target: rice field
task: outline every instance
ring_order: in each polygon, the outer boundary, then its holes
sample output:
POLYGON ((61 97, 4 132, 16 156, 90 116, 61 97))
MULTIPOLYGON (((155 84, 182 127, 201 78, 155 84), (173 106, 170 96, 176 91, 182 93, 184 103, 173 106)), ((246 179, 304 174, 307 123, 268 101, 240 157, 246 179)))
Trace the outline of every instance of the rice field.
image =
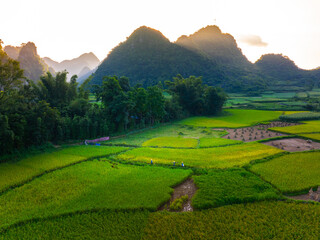
POLYGON ((192 200, 192 205, 197 209, 206 209, 231 204, 259 201, 269 199, 275 199, 279 198, 277 191, 269 184, 263 181, 255 175, 243 169, 229 169, 231 170, 216 171, 218 170, 210 171, 206 174, 193 177, 196 185, 199 189, 192 200))
POLYGON ((141 146, 145 142, 153 138, 158 137, 174 137, 193 138, 197 139, 203 137, 219 137, 228 134, 224 131, 215 131, 210 128, 204 127, 185 126, 174 124, 162 126, 150 129, 140 132, 133 133, 129 135, 122 137, 110 140, 105 142, 106 144, 115 145, 119 144, 124 145, 132 145, 141 146))
POLYGON ((230 145, 239 144, 243 143, 243 141, 229 139, 221 138, 201 138, 200 141, 199 147, 202 148, 217 147, 222 146, 226 146, 230 145))
POLYGON ((299 136, 301 136, 305 138, 308 138, 313 140, 320 141, 320 133, 311 133, 309 134, 299 134, 299 136))
POLYGON ((285 115, 280 116, 280 120, 287 121, 300 121, 315 120, 319 120, 320 118, 320 113, 310 112, 300 112, 302 113, 297 113, 293 114, 285 115))
POLYGON ((153 138, 143 143, 142 146, 147 147, 164 147, 183 148, 196 148, 198 145, 198 139, 191 138, 173 137, 156 137, 158 138, 153 138))
MULTIPOLYGON (((232 109, 226 111, 226 115, 219 117, 197 117, 185 119, 177 124, 165 125, 143 131, 137 131, 126 136, 104 142, 110 145, 123 145, 128 147, 106 146, 73 146, 56 151, 31 156, 20 160, 0 164, 0 239, 136 239, 320 239, 320 204, 303 204, 293 201, 284 201, 283 194, 291 194, 304 193, 312 187, 320 186, 320 151, 315 151, 290 154, 280 149, 257 142, 246 142, 222 138, 227 132, 222 129, 212 129, 226 127, 230 128, 247 126, 276 119, 285 112, 278 111, 240 110, 232 109), (178 203, 186 193, 178 192, 186 186, 191 186, 193 192, 188 203, 192 203, 193 212, 179 212, 157 211, 165 202, 178 203), (189 178, 193 178, 185 183, 174 190, 174 187, 189 178)), ((305 121, 303 125, 280 128, 309 139, 320 140, 320 121, 305 121)))
POLYGON ((311 133, 320 133, 320 120, 315 120, 317 121, 305 121, 301 122, 304 124, 294 126, 282 127, 278 127, 270 128, 270 130, 272 130, 287 133, 292 134, 311 133))
POLYGON ((134 239, 141 239, 150 212, 145 210, 143 211, 126 211, 100 210, 91 212, 77 213, 65 216, 61 216, 49 219, 44 219, 36 221, 32 221, 25 224, 13 227, 1 234, 0 231, 0 240, 16 240, 18 236, 23 236, 24 240, 45 239, 55 240, 66 239, 76 239, 80 240, 84 239, 111 240, 134 239))
POLYGON ((320 226, 319 222, 320 216, 320 206, 312 204, 304 204, 270 201, 272 202, 261 202, 231 205, 204 211, 177 213, 161 211, 150 215, 142 240, 146 240, 177 239, 217 239, 228 240, 232 239, 236 240, 277 239, 319 239, 320 226))
POLYGON ((150 163, 152 158, 154 164, 158 164, 173 165, 174 160, 178 166, 183 162, 185 166, 189 167, 208 168, 226 168, 245 165, 254 160, 268 157, 284 151, 277 148, 254 142, 255 143, 247 143, 224 147, 196 149, 174 149, 152 148, 148 148, 144 147, 131 150, 116 156, 116 159, 125 161, 150 163))
POLYGON ((251 166, 251 171, 252 171, 258 174, 264 179, 271 183, 285 193, 306 192, 312 187, 320 186, 320 176, 319 172, 320 166, 320 152, 308 152, 304 153, 294 153, 275 158, 269 161, 261 163, 256 164, 251 166))
POLYGON ((0 164, 0 192, 5 190, 12 186, 15 186, 20 184, 46 172, 66 166, 72 164, 83 161, 89 158, 115 154, 119 153, 128 149, 124 147, 110 147, 88 146, 76 146, 63 149, 55 152, 49 153, 45 153, 32 156, 21 160, 17 162, 8 162, 0 164))
POLYGON ((252 110, 234 109, 225 110, 225 115, 217 117, 193 117, 185 119, 178 123, 184 125, 189 125, 201 127, 211 127, 218 128, 222 127, 233 128, 244 127, 254 125, 258 123, 263 122, 274 120, 280 117, 283 113, 288 114, 293 113, 289 111, 284 112, 280 111, 274 111, 252 110))
POLYGON ((34 180, 33 181, 0 196, 0 228, 22 221, 34 218, 43 218, 68 213, 93 209, 145 209, 154 210, 162 204, 170 199, 170 194, 174 191, 171 187, 181 182, 191 174, 191 170, 175 169, 147 166, 141 167, 128 165, 112 164, 108 162, 95 160, 85 162, 56 171, 47 174, 34 180))

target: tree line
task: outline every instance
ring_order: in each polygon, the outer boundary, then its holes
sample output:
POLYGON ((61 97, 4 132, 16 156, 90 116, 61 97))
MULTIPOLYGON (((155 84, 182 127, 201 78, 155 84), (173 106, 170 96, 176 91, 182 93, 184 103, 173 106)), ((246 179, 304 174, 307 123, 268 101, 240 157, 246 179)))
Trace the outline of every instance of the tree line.
POLYGON ((63 71, 53 75, 49 72, 42 76, 36 83, 24 77, 23 71, 20 67, 18 62, 9 58, 2 49, 0 42, 0 155, 11 153, 16 150, 27 148, 33 145, 40 145, 49 142, 62 142, 68 140, 82 140, 111 135, 125 131, 142 128, 192 115, 211 115, 220 112, 226 99, 226 94, 220 89, 203 85, 201 77, 184 78, 180 75, 165 83, 165 90, 162 84, 145 88, 138 84, 132 87, 128 78, 124 77, 110 76, 104 77, 102 85, 93 85, 90 90, 94 95, 97 102, 93 103, 89 100, 90 92, 88 86, 89 78, 78 87, 77 76, 73 76, 67 83, 67 72, 63 71), (168 97, 164 98, 164 91, 168 91, 168 97))

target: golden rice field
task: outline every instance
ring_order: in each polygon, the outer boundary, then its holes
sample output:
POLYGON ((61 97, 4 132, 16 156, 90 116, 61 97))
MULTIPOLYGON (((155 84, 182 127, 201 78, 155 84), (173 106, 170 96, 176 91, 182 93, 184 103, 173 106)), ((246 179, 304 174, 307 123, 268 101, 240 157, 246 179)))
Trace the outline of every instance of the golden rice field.
POLYGON ((143 147, 134 149, 121 154, 117 155, 117 159, 127 161, 150 163, 152 158, 154 164, 159 164, 172 165, 174 160, 178 166, 183 162, 185 166, 203 168, 225 168, 239 166, 243 166, 254 160, 264 158, 283 152, 283 151, 277 148, 258 143, 247 143, 224 147, 196 149, 174 149, 152 148, 143 147))

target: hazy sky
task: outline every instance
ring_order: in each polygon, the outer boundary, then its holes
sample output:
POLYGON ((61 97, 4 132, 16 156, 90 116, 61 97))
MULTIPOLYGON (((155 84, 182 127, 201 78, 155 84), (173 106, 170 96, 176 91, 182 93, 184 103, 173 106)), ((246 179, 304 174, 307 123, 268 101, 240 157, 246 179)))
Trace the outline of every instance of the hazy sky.
POLYGON ((158 1, 142 0, 92 0, 88 1, 80 0, 1 0, 0 29, 0 39, 4 40, 4 45, 18 45, 32 40, 38 48, 38 52, 41 57, 47 56, 57 61, 74 58, 85 52, 94 52, 100 60, 104 59, 111 49, 123 41, 137 28, 144 25, 157 29, 173 42, 180 36, 191 34, 203 27, 215 24, 219 26, 223 32, 229 33, 235 37, 239 46, 250 61, 254 62, 264 53, 281 53, 291 58, 301 68, 311 69, 320 66, 320 0, 165 0, 158 1))

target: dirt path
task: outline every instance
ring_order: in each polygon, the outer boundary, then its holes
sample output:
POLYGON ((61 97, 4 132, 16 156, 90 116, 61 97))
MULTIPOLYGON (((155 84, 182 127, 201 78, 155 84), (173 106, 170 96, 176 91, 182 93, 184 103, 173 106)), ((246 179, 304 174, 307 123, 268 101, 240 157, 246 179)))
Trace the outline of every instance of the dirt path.
POLYGON ((192 208, 191 202, 192 198, 195 193, 197 189, 192 178, 189 178, 184 182, 174 188, 174 191, 169 202, 160 207, 159 210, 166 210, 171 211, 169 207, 172 202, 176 199, 181 197, 185 195, 188 195, 188 201, 184 204, 182 209, 181 212, 193 211, 193 206, 192 208))
POLYGON ((272 122, 268 124, 262 124, 250 127, 241 128, 235 129, 229 129, 227 128, 222 130, 226 130, 229 134, 223 136, 223 138, 236 140, 240 140, 245 142, 249 142, 254 141, 270 138, 282 136, 287 136, 286 134, 275 132, 268 130, 268 128, 275 127, 284 127, 298 125, 299 123, 276 122, 275 122, 272 122))
POLYGON ((312 140, 306 140, 298 138, 286 138, 288 139, 283 139, 265 142, 263 142, 263 144, 279 148, 280 149, 291 152, 307 151, 316 149, 320 149, 320 143, 311 141, 312 140))

